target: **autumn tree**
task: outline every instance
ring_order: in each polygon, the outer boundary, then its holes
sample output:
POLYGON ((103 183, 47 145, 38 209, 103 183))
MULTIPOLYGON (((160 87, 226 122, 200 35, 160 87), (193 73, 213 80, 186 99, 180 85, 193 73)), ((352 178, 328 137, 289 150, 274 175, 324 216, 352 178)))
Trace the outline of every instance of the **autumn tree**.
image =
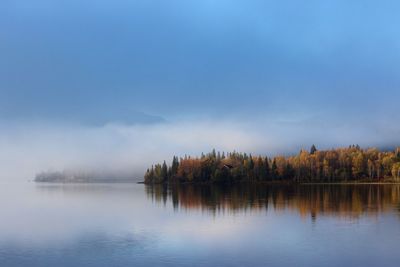
POLYGON ((150 183, 209 182, 237 182, 241 181, 260 182, 279 180, 285 180, 301 182, 307 182, 312 181, 316 182, 356 180, 365 179, 399 179, 400 149, 382 152, 375 148, 363 149, 356 145, 352 145, 346 148, 341 148, 322 151, 317 150, 312 147, 310 151, 302 150, 296 155, 287 157, 279 156, 271 158, 259 156, 255 157, 250 154, 235 152, 226 153, 213 151, 207 154, 202 153, 200 158, 185 155, 184 158, 173 157, 171 165, 167 165, 165 161, 161 164, 156 164, 147 169, 144 177, 146 183, 150 183))

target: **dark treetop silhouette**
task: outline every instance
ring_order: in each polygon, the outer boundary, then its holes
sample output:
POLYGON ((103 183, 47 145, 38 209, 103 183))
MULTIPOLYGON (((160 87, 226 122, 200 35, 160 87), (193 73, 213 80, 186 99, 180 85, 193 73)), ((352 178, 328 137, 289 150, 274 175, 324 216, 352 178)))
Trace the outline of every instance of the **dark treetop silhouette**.
POLYGON ((245 153, 232 152, 227 154, 214 151, 195 158, 186 156, 179 159, 174 155, 171 166, 167 166, 166 161, 162 164, 156 164, 146 171, 143 181, 148 184, 165 183, 224 183, 247 182, 268 182, 281 181, 304 182, 331 182, 354 181, 366 181, 370 182, 379 181, 395 182, 400 181, 400 148, 390 151, 380 151, 375 148, 362 149, 357 145, 353 145, 346 148, 339 148, 330 150, 320 151, 313 145, 309 151, 301 150, 299 154, 287 157, 277 156, 273 158, 249 155, 245 153))

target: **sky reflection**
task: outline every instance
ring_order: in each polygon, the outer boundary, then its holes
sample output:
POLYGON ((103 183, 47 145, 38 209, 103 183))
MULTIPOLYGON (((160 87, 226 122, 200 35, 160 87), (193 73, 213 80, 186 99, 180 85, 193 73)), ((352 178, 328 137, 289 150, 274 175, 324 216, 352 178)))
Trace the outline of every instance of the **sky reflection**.
POLYGON ((104 184, 75 185, 25 184, 3 184, 0 188, 0 256, 2 265, 7 266, 125 266, 129 265, 142 266, 287 266, 295 264, 299 266, 376 266, 380 264, 395 267, 399 259, 397 251, 400 229, 398 209, 399 186, 284 186, 262 187, 246 186, 226 188, 185 186, 165 188, 131 184, 108 185, 104 184))

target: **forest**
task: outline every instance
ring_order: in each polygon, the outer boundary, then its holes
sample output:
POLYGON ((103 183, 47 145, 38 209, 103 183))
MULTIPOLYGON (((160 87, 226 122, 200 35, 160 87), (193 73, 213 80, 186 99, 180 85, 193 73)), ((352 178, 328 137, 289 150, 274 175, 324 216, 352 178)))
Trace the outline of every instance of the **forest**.
POLYGON ((318 183, 329 182, 349 182, 354 181, 377 182, 400 182, 400 147, 390 151, 381 151, 376 148, 361 149, 358 145, 328 150, 319 150, 313 145, 309 151, 301 150, 297 155, 268 157, 264 156, 254 156, 250 154, 236 152, 222 153, 214 150, 206 155, 202 153, 200 157, 185 156, 180 158, 174 156, 170 165, 165 162, 154 165, 145 172, 144 183, 149 184, 161 184, 166 183, 170 184, 187 183, 225 183, 248 182, 314 182, 318 183))

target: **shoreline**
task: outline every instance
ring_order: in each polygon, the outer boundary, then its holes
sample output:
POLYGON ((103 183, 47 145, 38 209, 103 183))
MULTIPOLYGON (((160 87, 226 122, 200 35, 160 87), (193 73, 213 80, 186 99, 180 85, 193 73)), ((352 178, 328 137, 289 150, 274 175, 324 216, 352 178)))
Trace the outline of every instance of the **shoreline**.
POLYGON ((202 182, 192 182, 172 183, 166 182, 168 183, 148 183, 141 181, 136 184, 143 184, 149 186, 164 185, 168 186, 173 185, 173 186, 180 185, 221 185, 227 186, 234 185, 248 184, 255 185, 400 185, 400 180, 399 182, 389 181, 384 181, 378 182, 374 181, 368 182, 370 181, 365 181, 331 182, 301 182, 285 181, 255 182, 244 181, 229 183, 224 183, 202 182))

